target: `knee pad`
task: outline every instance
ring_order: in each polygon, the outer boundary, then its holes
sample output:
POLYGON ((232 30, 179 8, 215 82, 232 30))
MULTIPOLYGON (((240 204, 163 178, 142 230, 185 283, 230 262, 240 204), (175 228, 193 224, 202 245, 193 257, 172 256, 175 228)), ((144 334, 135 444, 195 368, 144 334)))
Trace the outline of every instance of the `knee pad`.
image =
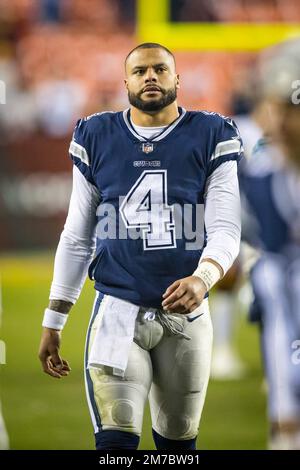
POLYGON ((196 437, 188 440, 175 440, 166 438, 157 433, 153 428, 152 431, 153 437, 156 447, 157 450, 177 450, 175 449, 182 450, 195 450, 196 448, 196 437))
POLYGON ((134 403, 130 400, 123 399, 119 399, 114 401, 111 410, 111 416, 114 423, 118 426, 128 426, 133 425, 134 419, 134 403))
POLYGON ((174 410, 170 410, 166 407, 161 406, 160 412, 156 418, 157 419, 153 419, 152 424, 153 428, 155 428, 157 433, 162 436, 166 436, 166 438, 172 441, 185 441, 194 438, 198 433, 199 424, 200 416, 198 412, 203 405, 199 404, 199 410, 196 410, 197 415, 192 416, 192 414, 189 415, 182 413, 175 414, 174 410))
POLYGON ((105 430, 97 433, 95 435, 96 450, 116 450, 121 449, 136 450, 138 447, 140 438, 135 434, 123 431, 115 430, 105 430))
POLYGON ((172 440, 174 439, 177 440, 181 439, 183 437, 190 437, 191 433, 194 434, 193 429, 195 425, 193 427, 190 417, 182 414, 177 416, 174 411, 173 415, 169 412, 167 408, 161 407, 161 412, 158 416, 156 420, 153 424, 160 433, 165 435, 172 440))

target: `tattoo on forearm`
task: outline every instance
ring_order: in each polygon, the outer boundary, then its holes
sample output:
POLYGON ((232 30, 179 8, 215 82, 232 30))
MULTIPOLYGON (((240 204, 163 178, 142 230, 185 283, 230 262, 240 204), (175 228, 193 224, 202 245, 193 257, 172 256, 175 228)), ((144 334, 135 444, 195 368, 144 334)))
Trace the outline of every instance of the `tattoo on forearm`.
POLYGON ((62 313, 68 313, 73 305, 71 302, 69 302, 62 300, 50 300, 49 303, 49 309, 62 313))

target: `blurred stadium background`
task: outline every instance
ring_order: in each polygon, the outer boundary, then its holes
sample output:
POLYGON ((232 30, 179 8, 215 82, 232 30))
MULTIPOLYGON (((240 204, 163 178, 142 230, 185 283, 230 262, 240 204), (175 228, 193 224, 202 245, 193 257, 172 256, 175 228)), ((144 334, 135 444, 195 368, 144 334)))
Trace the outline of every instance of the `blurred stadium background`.
MULTIPOLYGON (((92 285, 88 282, 72 314, 72 318, 64 333, 62 353, 71 362, 72 374, 62 382, 52 380, 41 372, 37 357, 42 314, 47 302, 52 273, 53 255, 66 214, 71 186, 71 164, 67 152, 73 126, 78 117, 104 110, 117 110, 128 106, 123 81, 123 61, 128 51, 138 43, 149 40, 161 42, 175 51, 182 84, 179 96, 180 104, 189 109, 208 109, 231 115, 245 115, 249 110, 249 76, 260 48, 300 32, 300 0, 167 0, 150 2, 127 0, 0 0, 0 78, 6 89, 6 105, 1 96, 0 113, 0 222, 1 274, 3 313, 1 336, 6 345, 6 365, 0 365, 2 409, 13 449, 93 449, 92 429, 85 400, 82 366, 83 346, 94 294, 92 285)), ((217 382, 211 380, 199 436, 199 449, 266 449, 267 430, 263 381, 257 328, 247 325, 245 304, 240 303, 240 312, 235 341, 241 356, 247 366, 247 373, 241 381, 217 382)), ((147 411, 141 449, 154 449, 147 411)))

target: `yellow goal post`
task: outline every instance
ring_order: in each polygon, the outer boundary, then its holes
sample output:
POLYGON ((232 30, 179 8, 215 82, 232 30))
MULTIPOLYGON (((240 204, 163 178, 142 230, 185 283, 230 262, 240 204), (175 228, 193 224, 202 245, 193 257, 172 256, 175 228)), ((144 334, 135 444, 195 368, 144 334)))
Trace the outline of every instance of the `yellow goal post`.
POLYGON ((137 38, 139 42, 158 42, 163 44, 172 50, 222 51, 257 51, 290 38, 300 37, 300 23, 272 23, 268 22, 260 23, 237 23, 233 22, 217 23, 170 22, 169 17, 169 12, 170 0, 137 0, 137 38))

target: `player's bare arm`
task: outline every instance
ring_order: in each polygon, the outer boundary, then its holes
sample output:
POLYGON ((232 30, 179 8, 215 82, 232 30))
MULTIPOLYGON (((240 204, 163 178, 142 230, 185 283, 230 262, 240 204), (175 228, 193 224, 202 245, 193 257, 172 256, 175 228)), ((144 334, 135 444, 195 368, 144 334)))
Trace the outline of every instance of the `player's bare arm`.
MULTIPOLYGON (((61 341, 61 331, 51 328, 43 327, 43 330, 39 350, 39 358, 44 372, 53 377, 59 379, 68 375, 71 370, 67 360, 61 358, 59 352, 61 341)), ((61 300, 50 300, 49 305, 49 309, 67 315, 72 307, 72 303, 61 300)))

